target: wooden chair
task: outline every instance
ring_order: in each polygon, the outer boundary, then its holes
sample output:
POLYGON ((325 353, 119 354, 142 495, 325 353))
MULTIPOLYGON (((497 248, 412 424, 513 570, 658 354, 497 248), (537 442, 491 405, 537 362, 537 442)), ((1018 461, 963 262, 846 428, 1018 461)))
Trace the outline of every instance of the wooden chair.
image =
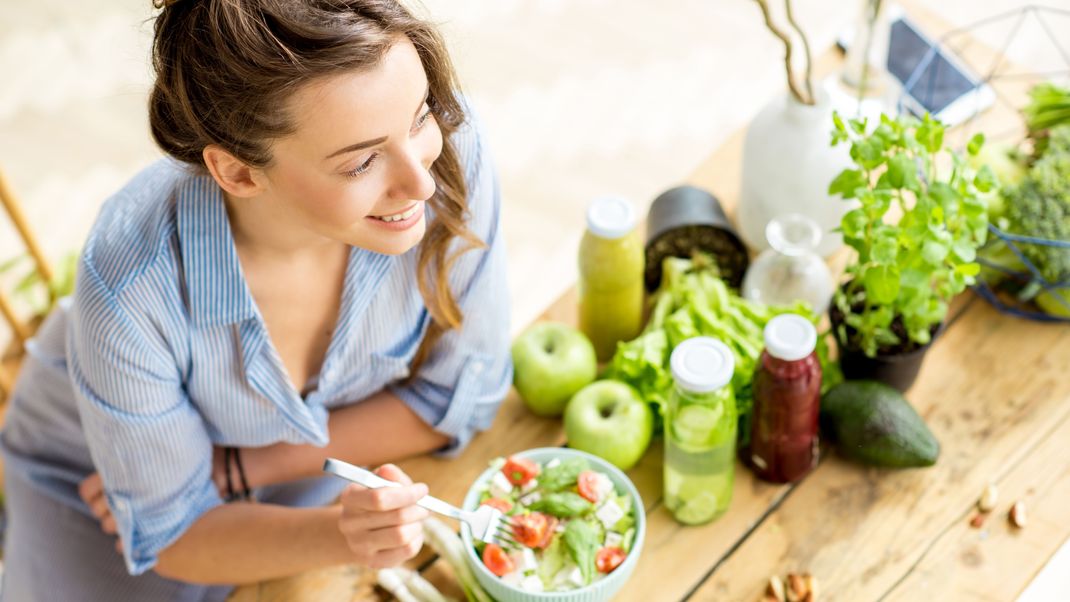
MULTIPOLYGON (((0 311, 14 336, 14 340, 10 346, 0 354, 0 404, 10 395, 15 378, 25 347, 25 343, 34 333, 38 320, 21 320, 16 312, 10 296, 0 287, 0 311)), ((16 230, 26 250, 32 259, 43 283, 48 290, 50 302, 54 302, 53 284, 55 280, 54 273, 34 235, 30 229, 20 205, 7 182, 1 169, 0 171, 0 202, 9 220, 16 230)), ((0 413, 4 407, 0 406, 0 413)))

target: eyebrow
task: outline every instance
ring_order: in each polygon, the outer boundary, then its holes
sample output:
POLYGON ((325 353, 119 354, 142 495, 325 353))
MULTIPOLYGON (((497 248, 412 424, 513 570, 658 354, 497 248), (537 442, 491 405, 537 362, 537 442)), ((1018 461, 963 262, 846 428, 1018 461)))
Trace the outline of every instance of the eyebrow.
MULTIPOLYGON (((389 138, 386 136, 381 137, 349 145, 338 150, 325 157, 325 161, 339 155, 375 146, 384 142, 389 138)), ((415 120, 419 114, 420 110, 427 101, 430 94, 430 81, 424 95, 414 113, 413 119, 415 120)))

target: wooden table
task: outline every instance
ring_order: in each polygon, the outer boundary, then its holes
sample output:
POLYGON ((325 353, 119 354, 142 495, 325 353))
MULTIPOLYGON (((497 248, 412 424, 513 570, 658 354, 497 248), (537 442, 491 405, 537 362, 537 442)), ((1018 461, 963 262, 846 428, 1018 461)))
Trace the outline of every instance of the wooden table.
MULTIPOLYGON (((704 527, 685 527, 675 522, 662 505, 662 448, 659 440, 630 475, 645 501, 649 529, 638 567, 619 599, 638 602, 692 599, 748 602, 759 599, 769 576, 808 571, 819 579, 822 601, 1014 600, 1070 534, 1070 327, 1030 322, 1001 315, 979 298, 967 293, 956 301, 948 318, 949 327, 929 353, 917 382, 907 395, 943 445, 939 463, 928 469, 888 470, 860 467, 829 454, 800 484, 779 486, 759 482, 742 466, 737 467, 733 505, 724 517, 704 527), (981 528, 970 527, 976 500, 989 482, 999 486, 1000 503, 981 528), (1005 517, 1011 503, 1021 500, 1028 506, 1028 526, 1018 531, 1005 517)), ((457 503, 491 458, 534 447, 564 445, 561 423, 529 414, 514 392, 504 403, 491 430, 478 436, 460 458, 452 461, 422 458, 402 463, 404 470, 442 497, 457 503)), ((352 567, 342 567, 238 590, 233 601, 351 600, 375 598, 369 573, 352 567)), ((690 183, 713 190, 730 207, 738 196, 743 131, 737 132, 696 170, 690 183)), ((425 554, 412 563, 448 594, 461 597, 444 562, 425 554)), ((546 311, 542 318, 576 323, 576 297, 572 290, 546 311)), ((983 128, 1012 124, 1018 118, 1008 110, 993 109, 984 119, 983 128)), ((932 31, 948 30, 916 5, 909 10, 932 31)), ((831 52, 820 59, 819 71, 829 72, 839 59, 831 52)), ((983 57, 988 50, 970 43, 959 51, 983 57)))

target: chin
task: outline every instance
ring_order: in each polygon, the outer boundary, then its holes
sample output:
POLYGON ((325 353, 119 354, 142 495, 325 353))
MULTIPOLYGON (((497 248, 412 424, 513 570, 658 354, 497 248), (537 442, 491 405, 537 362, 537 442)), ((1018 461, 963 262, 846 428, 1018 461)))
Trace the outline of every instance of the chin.
POLYGON ((375 252, 386 255, 403 255, 420 244, 426 231, 426 222, 422 218, 421 221, 408 230, 397 232, 375 232, 373 236, 363 236, 351 244, 375 252))

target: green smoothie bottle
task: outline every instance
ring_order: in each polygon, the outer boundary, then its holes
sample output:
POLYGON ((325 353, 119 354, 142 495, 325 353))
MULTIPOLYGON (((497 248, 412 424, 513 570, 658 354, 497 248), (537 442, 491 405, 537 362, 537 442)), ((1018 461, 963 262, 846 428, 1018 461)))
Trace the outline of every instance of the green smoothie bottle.
POLYGON ((644 290, 644 250, 637 228, 636 212, 628 201, 614 197, 600 197, 591 202, 587 212, 587 229, 580 244, 579 263, 579 327, 593 343, 599 361, 607 361, 613 356, 618 342, 630 340, 638 336, 642 327, 644 290))
POLYGON ((732 498, 736 451, 737 417, 735 398, 731 384, 735 361, 733 354, 725 344, 713 338, 696 337, 682 342, 673 350, 670 361, 671 370, 675 383, 669 402, 665 426, 664 496, 667 507, 679 522, 690 525, 707 523, 719 517, 727 510, 732 498))

